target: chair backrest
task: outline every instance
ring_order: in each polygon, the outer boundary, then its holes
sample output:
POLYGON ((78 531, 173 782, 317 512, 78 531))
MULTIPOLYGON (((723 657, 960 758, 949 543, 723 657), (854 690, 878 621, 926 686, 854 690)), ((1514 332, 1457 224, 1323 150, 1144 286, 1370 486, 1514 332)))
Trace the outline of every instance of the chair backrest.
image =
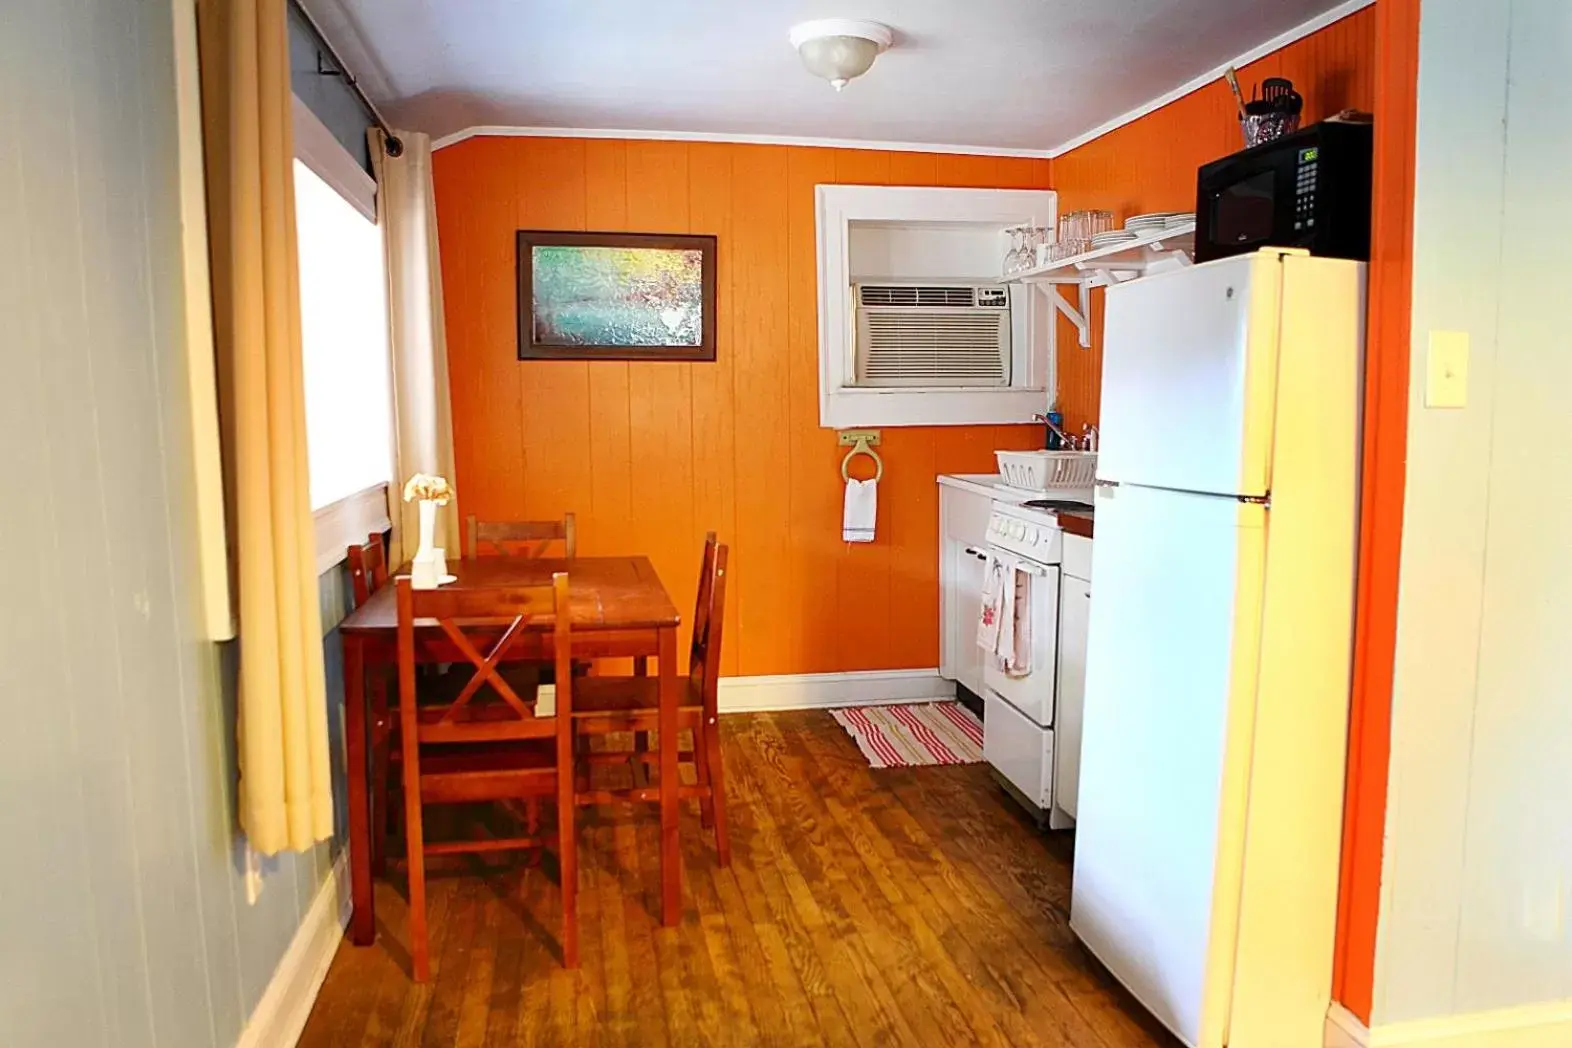
POLYGON ((351 545, 347 551, 347 561, 351 577, 355 606, 362 606, 371 595, 387 583, 389 576, 384 538, 380 532, 369 533, 366 545, 351 545))
MULTIPOLYGON (((414 589, 409 575, 396 578, 397 634, 401 727, 408 736, 423 743, 491 742, 571 734, 571 624, 568 574, 555 573, 551 586, 414 589), (557 672, 555 716, 537 716, 533 696, 520 696, 500 671, 507 657, 529 631, 551 625, 552 656, 557 672), (437 702, 418 703, 415 672, 418 621, 434 622, 444 641, 473 667, 473 674, 460 691, 437 702), (478 644, 490 648, 484 654, 478 644)), ((456 660, 450 674, 464 667, 456 660)))
POLYGON ((690 678, 701 691, 707 717, 717 713, 721 645, 724 621, 724 604, 729 551, 726 545, 718 544, 716 534, 710 531, 706 537, 701 569, 690 650, 690 678))
POLYGON ((467 519, 468 545, 469 556, 478 557, 487 555, 545 557, 554 543, 562 543, 562 556, 569 559, 576 557, 576 522, 574 513, 568 512, 561 521, 482 521, 472 514, 467 519))

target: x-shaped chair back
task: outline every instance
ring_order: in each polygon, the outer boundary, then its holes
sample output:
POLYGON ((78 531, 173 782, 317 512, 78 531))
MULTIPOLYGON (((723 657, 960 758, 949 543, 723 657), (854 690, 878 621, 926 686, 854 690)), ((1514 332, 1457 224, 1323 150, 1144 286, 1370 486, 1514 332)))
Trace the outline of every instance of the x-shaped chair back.
MULTIPOLYGON (((571 624, 568 609, 568 575, 556 573, 551 586, 415 589, 406 575, 396 579, 401 719, 421 743, 487 742, 546 737, 555 734, 557 717, 537 717, 533 694, 523 697, 499 670, 529 631, 550 625, 555 661, 560 661, 570 645, 571 624), (450 686, 418 693, 415 673, 417 626, 433 622, 450 646, 474 668, 471 677, 455 694, 450 686), (489 645, 484 654, 477 643, 489 645)), ((563 715, 571 704, 570 687, 558 683, 557 716, 563 715)), ((443 676, 453 682, 457 666, 443 676)))

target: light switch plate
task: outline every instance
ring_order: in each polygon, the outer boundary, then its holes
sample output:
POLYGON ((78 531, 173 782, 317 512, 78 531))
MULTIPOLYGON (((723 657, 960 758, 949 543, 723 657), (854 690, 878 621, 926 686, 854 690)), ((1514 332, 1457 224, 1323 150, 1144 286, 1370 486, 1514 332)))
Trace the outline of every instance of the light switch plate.
POLYGON ((1428 339, 1425 397, 1425 407, 1430 408, 1466 408, 1470 339, 1466 332, 1444 331, 1431 331, 1428 339))

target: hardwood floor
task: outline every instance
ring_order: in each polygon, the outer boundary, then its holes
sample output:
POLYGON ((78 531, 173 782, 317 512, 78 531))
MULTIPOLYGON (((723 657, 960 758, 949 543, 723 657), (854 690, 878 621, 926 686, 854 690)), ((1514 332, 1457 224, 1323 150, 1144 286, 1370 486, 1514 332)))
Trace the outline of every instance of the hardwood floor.
POLYGON ((679 929, 659 928, 656 810, 581 809, 582 968, 562 970, 556 946, 558 893, 553 862, 461 869, 431 881, 432 982, 417 988, 407 977, 404 900, 392 883, 378 883, 379 940, 373 948, 339 947, 300 1046, 657 1045, 925 1045, 1072 1046, 1082 1048, 1176 1045, 1087 955, 1067 928, 1071 847, 1063 835, 1042 836, 1006 799, 983 766, 874 771, 827 713, 815 712, 723 717, 734 861, 721 871, 695 811, 683 811, 684 915, 679 929))

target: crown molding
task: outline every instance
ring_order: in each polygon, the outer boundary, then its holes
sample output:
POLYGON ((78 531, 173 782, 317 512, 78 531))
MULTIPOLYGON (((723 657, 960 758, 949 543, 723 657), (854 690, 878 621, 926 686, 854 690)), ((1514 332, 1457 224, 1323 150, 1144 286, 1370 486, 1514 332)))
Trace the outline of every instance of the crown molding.
POLYGON ((1222 78, 1227 67, 1241 68, 1302 39, 1373 4, 1376 0, 1347 0, 1337 6, 1268 40, 1231 60, 1136 108, 1046 151, 1049 157, 1056 158, 1129 124, 1222 78))
POLYGON ((957 144, 877 141, 872 140, 716 132, 696 132, 638 129, 598 129, 551 127, 526 127, 503 125, 477 125, 435 139, 432 144, 433 151, 476 137, 531 137, 723 143, 831 148, 1036 159, 1049 159, 1050 151, 957 144))

